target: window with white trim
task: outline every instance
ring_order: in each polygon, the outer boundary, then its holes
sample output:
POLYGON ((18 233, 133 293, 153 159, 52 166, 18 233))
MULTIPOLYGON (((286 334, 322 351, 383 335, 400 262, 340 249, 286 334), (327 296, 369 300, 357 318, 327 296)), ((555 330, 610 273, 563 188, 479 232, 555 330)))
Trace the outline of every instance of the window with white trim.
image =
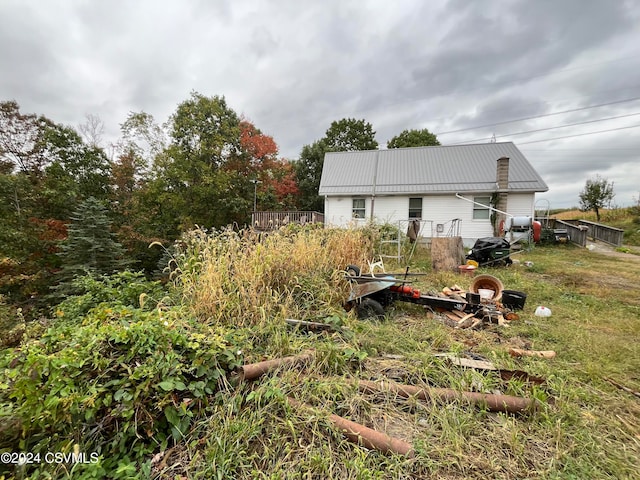
POLYGON ((473 204, 473 220, 490 219, 490 210, 488 207, 491 201, 491 196, 474 196, 472 201, 477 202, 473 204), (486 207, 481 205, 486 205, 486 207))
POLYGON ((422 219, 422 198, 409 198, 409 205, 408 218, 411 219, 422 219))
POLYGON ((352 218, 357 219, 365 219, 365 198, 352 198, 352 218))

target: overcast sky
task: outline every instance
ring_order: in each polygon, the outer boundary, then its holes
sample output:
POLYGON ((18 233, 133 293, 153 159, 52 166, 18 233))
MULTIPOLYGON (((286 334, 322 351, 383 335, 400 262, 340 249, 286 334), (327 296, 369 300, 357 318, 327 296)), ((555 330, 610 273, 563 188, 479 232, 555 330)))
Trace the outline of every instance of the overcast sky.
POLYGON ((208 96, 224 95, 231 108, 253 121, 262 131, 274 137, 284 158, 297 158, 302 147, 322 137, 332 121, 347 117, 364 119, 373 125, 380 147, 404 129, 429 128, 443 144, 488 142, 494 134, 497 141, 514 141, 551 188, 549 192, 537 196, 556 208, 578 205, 578 195, 586 180, 598 174, 614 182, 616 205, 631 205, 640 191, 640 0, 413 0, 327 0, 314 2, 294 0, 131 0, 0 0, 0 100, 17 100, 23 112, 42 114, 57 122, 78 127, 89 113, 100 117, 106 125, 105 140, 115 140, 128 112, 145 110, 162 123, 193 90, 208 96))

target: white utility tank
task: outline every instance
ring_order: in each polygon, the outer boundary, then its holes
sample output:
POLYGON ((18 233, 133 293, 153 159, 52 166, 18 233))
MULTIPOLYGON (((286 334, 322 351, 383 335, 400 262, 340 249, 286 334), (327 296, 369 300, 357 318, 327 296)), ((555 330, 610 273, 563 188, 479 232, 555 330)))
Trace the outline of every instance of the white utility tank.
POLYGON ((533 221, 532 217, 520 216, 522 217, 507 217, 505 221, 505 231, 509 231, 515 229, 529 229, 533 226, 533 221))

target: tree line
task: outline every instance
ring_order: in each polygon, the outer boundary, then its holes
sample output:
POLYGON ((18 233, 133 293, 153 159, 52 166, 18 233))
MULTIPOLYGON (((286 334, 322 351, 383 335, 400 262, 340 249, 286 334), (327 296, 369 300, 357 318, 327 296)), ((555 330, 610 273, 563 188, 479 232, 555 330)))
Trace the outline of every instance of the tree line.
MULTIPOLYGON (((32 303, 43 299, 81 273, 109 273, 125 266, 150 273, 156 269, 162 253, 161 249, 148 249, 153 241, 169 246, 185 231, 194 227, 217 228, 231 224, 243 226, 250 222, 255 190, 259 210, 323 210, 323 201, 317 194, 324 156, 329 151, 378 149, 374 130, 367 121, 350 118, 332 122, 323 138, 303 147, 298 161, 280 158, 276 142, 247 119, 235 112, 221 96, 208 97, 193 91, 162 125, 146 112, 132 112, 121 125, 119 140, 108 147, 102 145, 103 124, 98 117, 91 116, 77 129, 56 122, 42 115, 23 113, 16 101, 0 101, 0 214, 3 224, 0 230, 0 294, 11 303, 32 303)), ((439 144, 435 136, 426 130, 404 130, 387 143, 388 148, 439 144)))

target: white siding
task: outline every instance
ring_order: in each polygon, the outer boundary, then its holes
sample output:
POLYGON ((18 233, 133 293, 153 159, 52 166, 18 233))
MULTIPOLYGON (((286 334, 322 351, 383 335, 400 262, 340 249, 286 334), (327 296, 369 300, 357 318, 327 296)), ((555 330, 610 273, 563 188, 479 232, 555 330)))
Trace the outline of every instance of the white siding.
POLYGON ((534 216, 534 203, 535 193, 524 193, 516 194, 510 193, 507 202, 507 211, 510 215, 521 217, 521 216, 532 217, 534 216))
POLYGON ((399 196, 379 196, 375 198, 374 207, 374 215, 376 223, 395 223, 399 220, 404 220, 408 218, 409 197, 399 196))
MULTIPOLYGON (((491 224, 489 219, 473 219, 473 211, 474 207, 473 203, 458 198, 453 195, 449 196, 429 197, 429 208, 426 214, 432 216, 435 224, 442 223, 446 232, 450 224, 448 222, 455 218, 461 218, 461 235, 465 245, 472 245, 477 238, 491 236, 493 231, 491 224)), ((473 199, 473 195, 470 195, 465 198, 473 199)))
MULTIPOLYGON (((427 221, 423 235, 437 235, 436 230, 437 224, 443 224, 444 234, 448 231, 453 219, 461 218, 460 233, 466 246, 471 246, 477 238, 493 236, 493 229, 489 219, 473 220, 473 203, 458 198, 454 195, 429 195, 423 196, 422 219, 427 221), (432 233, 428 231, 430 227, 432 221, 432 233)), ((371 197, 355 196, 330 196, 325 199, 325 221, 327 225, 344 227, 363 225, 367 223, 371 217, 371 197), (352 198, 365 198, 366 212, 365 219, 352 220, 352 198)), ((400 220, 407 221, 409 213, 409 198, 418 198, 419 194, 409 196, 376 196, 374 203, 374 218, 377 223, 385 223, 396 224, 400 220)), ((534 205, 534 193, 509 194, 507 205, 507 212, 515 216, 532 216, 534 205)), ((464 197, 472 200, 474 195, 470 194, 464 197)), ((486 192, 477 196, 486 196, 486 192)))
POLYGON ((363 225, 369 220, 371 211, 371 201, 370 197, 362 196, 345 196, 333 197, 325 197, 325 224, 332 226, 345 227, 363 225), (353 198, 365 198, 365 219, 353 219, 352 214, 353 198))

